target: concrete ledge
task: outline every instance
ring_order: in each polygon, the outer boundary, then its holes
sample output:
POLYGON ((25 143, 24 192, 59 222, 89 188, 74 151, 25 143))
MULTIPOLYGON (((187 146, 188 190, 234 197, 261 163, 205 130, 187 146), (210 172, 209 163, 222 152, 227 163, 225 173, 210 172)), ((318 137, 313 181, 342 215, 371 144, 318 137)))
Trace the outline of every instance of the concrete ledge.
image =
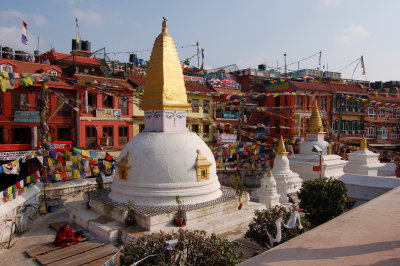
POLYGON ((336 218, 270 250, 246 261, 239 265, 291 265, 296 266, 307 265, 400 265, 400 213, 399 209, 400 203, 400 188, 396 188, 381 196, 347 212, 336 218))

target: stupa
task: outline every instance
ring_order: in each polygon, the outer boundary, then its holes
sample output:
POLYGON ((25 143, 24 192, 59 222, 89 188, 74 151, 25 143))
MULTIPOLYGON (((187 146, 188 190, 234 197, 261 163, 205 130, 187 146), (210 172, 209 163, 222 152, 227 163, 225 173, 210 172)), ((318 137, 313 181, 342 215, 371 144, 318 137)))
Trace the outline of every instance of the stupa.
POLYGON ((379 175, 377 170, 386 165, 382 163, 381 164, 378 158, 380 155, 368 150, 366 137, 365 139, 364 135, 361 141, 359 150, 348 154, 349 160, 348 158, 348 163, 344 168, 344 173, 375 176, 379 175))
POLYGON ((295 172, 299 174, 300 178, 304 181, 315 179, 319 177, 319 171, 313 171, 314 166, 319 166, 319 155, 313 151, 314 146, 318 146, 321 151, 322 159, 322 164, 321 171, 322 177, 330 177, 337 178, 344 174, 343 169, 347 162, 343 160, 342 161, 340 156, 328 154, 327 151, 329 144, 324 139, 325 132, 324 132, 321 118, 316 101, 315 102, 310 119, 310 123, 307 132, 305 141, 300 144, 300 153, 292 155, 289 158, 291 169, 295 169, 295 172))
POLYGON ((131 200, 137 205, 155 206, 176 204, 174 199, 178 194, 185 204, 196 204, 216 199, 221 196, 220 184, 217 177, 215 160, 210 149, 198 135, 189 131, 186 126, 186 111, 189 107, 182 70, 173 39, 167 32, 166 20, 162 24, 162 32, 155 40, 148 67, 144 94, 141 106, 145 114, 145 129, 131 140, 123 149, 120 155, 120 159, 117 165, 117 170, 120 174, 114 180, 111 187, 110 199, 120 202, 131 200), (126 167, 120 163, 124 160, 130 163, 130 167, 126 167))
POLYGON ((252 219, 254 210, 265 208, 263 204, 249 202, 249 195, 245 192, 239 197, 233 188, 221 187, 216 172, 216 163, 211 151, 201 138, 187 129, 186 124, 187 97, 182 70, 173 39, 168 33, 166 19, 162 23, 162 31, 155 41, 149 63, 143 99, 141 106, 145 113, 145 129, 131 140, 123 149, 116 164, 116 173, 110 189, 91 191, 86 194, 85 204, 90 206, 90 213, 83 213, 82 203, 70 206, 70 218, 78 224, 104 239, 110 239, 124 233, 120 226, 126 219, 129 205, 134 210, 136 223, 146 232, 156 232, 160 230, 174 230, 173 220, 178 210, 177 196, 179 196, 186 214, 187 228, 202 230, 212 233, 224 232, 242 224, 246 224, 252 219), (108 226, 98 222, 104 215, 110 221, 108 226))
POLYGON ((277 192, 276 186, 276 182, 274 178, 271 170, 270 169, 266 175, 260 180, 261 185, 260 190, 258 195, 259 197, 259 203, 265 204, 267 209, 268 209, 277 205, 279 205, 279 200, 280 196, 277 192))
POLYGON ((280 194, 280 203, 284 204, 288 203, 289 199, 287 195, 290 193, 295 193, 299 191, 302 185, 303 180, 298 176, 300 175, 290 170, 289 164, 288 153, 285 147, 282 135, 279 141, 275 159, 274 160, 274 166, 272 170, 272 173, 276 181, 277 193, 280 194))

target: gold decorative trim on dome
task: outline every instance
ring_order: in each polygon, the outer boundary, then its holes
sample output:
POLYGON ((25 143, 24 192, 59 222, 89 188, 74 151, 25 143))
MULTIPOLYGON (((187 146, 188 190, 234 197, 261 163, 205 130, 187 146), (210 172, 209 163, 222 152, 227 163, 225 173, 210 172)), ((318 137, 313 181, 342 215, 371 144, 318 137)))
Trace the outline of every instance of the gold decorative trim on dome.
POLYGON ((144 111, 155 110, 187 110, 190 106, 187 101, 187 97, 182 68, 179 59, 173 39, 168 33, 166 19, 162 23, 162 31, 155 40, 148 66, 147 75, 145 85, 143 100, 141 107, 144 111))
POLYGON ((195 166, 197 173, 198 181, 200 181, 209 180, 210 172, 210 168, 212 164, 211 162, 207 160, 207 158, 203 155, 201 153, 199 149, 197 149, 197 156, 195 166))
POLYGON ((267 174, 268 179, 269 178, 273 177, 272 170, 269 170, 267 174))
POLYGON ((359 150, 367 151, 368 149, 367 140, 363 134, 362 140, 361 138, 360 146, 359 150))
POLYGON ((314 134, 323 134, 325 133, 323 127, 322 120, 319 111, 316 99, 313 107, 312 112, 310 119, 309 127, 308 128, 307 133, 314 134))
POLYGON ((278 145, 278 146, 276 154, 277 155, 285 156, 289 154, 286 150, 284 143, 284 142, 282 134, 279 140, 278 145))

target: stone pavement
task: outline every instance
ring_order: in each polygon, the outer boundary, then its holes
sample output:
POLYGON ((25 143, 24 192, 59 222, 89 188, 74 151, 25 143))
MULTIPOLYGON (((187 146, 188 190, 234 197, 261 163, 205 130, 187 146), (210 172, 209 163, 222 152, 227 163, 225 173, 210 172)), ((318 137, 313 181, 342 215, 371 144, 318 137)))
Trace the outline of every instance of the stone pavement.
POLYGON ((244 266, 251 265, 324 265, 400 265, 400 187, 392 190, 358 207, 353 209, 334 219, 262 254, 252 258, 240 264, 244 266))

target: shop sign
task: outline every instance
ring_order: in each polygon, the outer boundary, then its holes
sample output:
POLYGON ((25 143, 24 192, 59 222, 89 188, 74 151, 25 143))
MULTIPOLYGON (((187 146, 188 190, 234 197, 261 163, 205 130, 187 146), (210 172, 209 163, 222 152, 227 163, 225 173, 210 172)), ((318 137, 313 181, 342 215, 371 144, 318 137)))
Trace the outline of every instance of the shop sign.
POLYGON ((219 133, 218 136, 218 142, 221 143, 225 143, 236 142, 237 138, 237 135, 235 134, 219 133))
POLYGON ((31 144, 1 144, 0 146, 0 150, 27 150, 31 148, 30 145, 31 144))
POLYGON ((96 111, 96 117, 113 118, 120 118, 121 116, 121 110, 119 109, 111 109, 101 108, 97 108, 96 111))
POLYGON ((11 152, 0 152, 0 160, 14 160, 19 158, 23 156, 26 156, 32 153, 32 151, 13 151, 11 152))
POLYGON ((14 114, 14 122, 25 123, 40 123, 40 118, 39 111, 15 111, 14 114))

